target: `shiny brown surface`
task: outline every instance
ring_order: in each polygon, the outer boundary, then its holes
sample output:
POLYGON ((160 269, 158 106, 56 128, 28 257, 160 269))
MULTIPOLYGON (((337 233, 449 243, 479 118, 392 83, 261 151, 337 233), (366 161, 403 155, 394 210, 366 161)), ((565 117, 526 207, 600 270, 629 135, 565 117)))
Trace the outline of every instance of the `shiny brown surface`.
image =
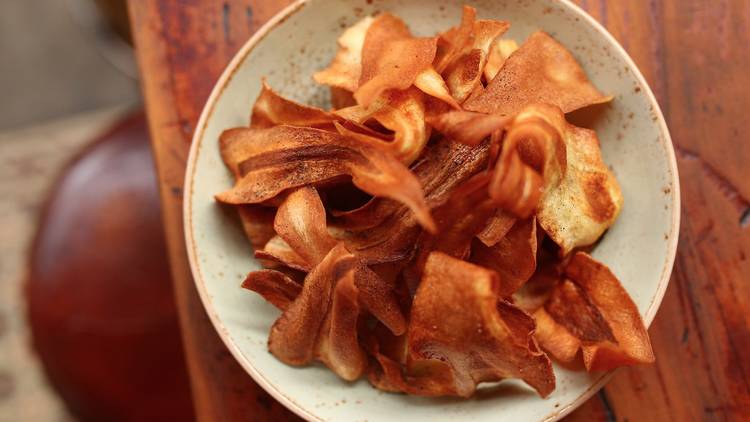
POLYGON ((29 278, 26 289, 33 344, 49 379, 74 414, 83 420, 99 421, 190 420, 193 414, 168 268, 157 187, 144 116, 139 114, 118 124, 83 152, 68 167, 59 178, 43 214, 31 253, 29 278))

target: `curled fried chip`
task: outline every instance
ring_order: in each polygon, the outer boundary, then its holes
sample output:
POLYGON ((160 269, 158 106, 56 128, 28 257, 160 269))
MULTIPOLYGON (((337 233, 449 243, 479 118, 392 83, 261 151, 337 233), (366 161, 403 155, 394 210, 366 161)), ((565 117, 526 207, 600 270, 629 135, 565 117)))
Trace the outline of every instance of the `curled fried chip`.
POLYGON ((275 235, 264 245, 262 249, 255 250, 254 256, 258 259, 277 263, 293 269, 306 272, 310 270, 314 266, 295 252, 280 236, 275 235))
POLYGON ((332 86, 331 88, 330 86, 331 105, 334 109, 341 109, 357 105, 356 104, 356 101, 353 96, 352 92, 338 87, 332 86))
POLYGON ((378 389, 393 392, 402 392, 413 395, 433 397, 446 396, 455 396, 459 395, 456 389, 456 382, 450 366, 446 363, 438 360, 422 361, 415 365, 412 371, 415 375, 405 374, 401 365, 386 355, 381 353, 374 354, 380 368, 370 372, 369 377, 370 382, 378 389))
POLYGON ((274 197, 286 189, 323 182, 342 176, 351 176, 355 186, 370 194, 394 199, 405 204, 414 212, 417 219, 427 230, 434 230, 434 223, 425 202, 419 182, 407 169, 390 155, 372 146, 356 142, 338 134, 310 128, 302 128, 282 125, 260 130, 242 128, 225 131, 221 138, 232 138, 229 144, 242 146, 235 149, 242 152, 244 159, 237 168, 242 177, 232 189, 216 196, 219 201, 232 204, 258 203, 274 197))
POLYGON ((464 111, 453 111, 428 117, 427 122, 438 131, 453 141, 460 142, 467 145, 477 145, 494 132, 502 129, 512 121, 512 118, 496 115, 464 111))
POLYGON ((459 104, 463 103, 472 93, 477 85, 481 83, 482 72, 486 62, 486 55, 479 49, 472 49, 450 65, 446 71, 446 83, 451 94, 459 104))
POLYGON ((404 90, 410 87, 414 82, 418 75, 430 67, 435 56, 436 50, 436 38, 417 38, 413 37, 405 24, 398 18, 388 13, 381 13, 372 23, 367 31, 362 50, 362 65, 359 86, 353 95, 360 105, 367 107, 384 91, 393 89, 404 90))
MULTIPOLYGON (((557 256, 550 253, 540 248, 537 258, 537 269, 530 279, 525 283, 512 295, 513 303, 529 314, 533 314, 545 304, 552 293, 561 280, 561 276, 558 270, 558 265, 557 256)), ((541 331, 537 328, 537 332, 541 331)))
POLYGON ((559 324, 541 307, 533 314, 536 324, 535 338, 538 342, 540 346, 556 360, 562 363, 570 363, 575 359, 581 346, 581 341, 572 334, 563 326, 559 324))
POLYGON ((496 271, 500 277, 499 293, 501 297, 508 298, 522 286, 532 275, 536 268, 537 244, 536 219, 533 217, 529 219, 516 221, 511 230, 497 243, 489 248, 477 239, 473 242, 470 261, 486 268, 496 271))
POLYGON ((412 374, 424 363, 441 362, 449 366, 454 378, 454 395, 467 397, 473 394, 478 383, 486 381, 497 381, 507 378, 520 378, 533 388, 544 398, 554 389, 554 375, 549 358, 537 349, 532 337, 534 323, 521 311, 508 312, 505 308, 514 306, 509 304, 498 305, 497 293, 499 288, 497 275, 493 272, 435 251, 428 259, 423 278, 415 295, 408 332, 409 369, 412 374))
POLYGON ((513 216, 502 210, 497 210, 494 216, 490 217, 482 231, 477 234, 477 238, 487 247, 491 247, 497 244, 502 239, 503 239, 513 226, 516 220, 513 216))
POLYGON ((358 300, 358 291, 354 281, 353 272, 349 271, 342 278, 337 281, 333 290, 330 309, 321 329, 316 346, 316 358, 325 364, 335 373, 343 379, 349 381, 353 381, 359 378, 365 371, 367 364, 367 357, 358 340, 357 327, 360 311, 358 300))
POLYGON ((400 308, 394 292, 395 281, 395 273, 393 279, 389 280, 385 279, 365 265, 361 263, 353 272, 354 283, 359 291, 359 301, 367 311, 368 311, 375 317, 395 335, 401 335, 405 333, 406 329, 406 320, 400 308))
POLYGON ((433 67, 429 67, 415 78, 414 85, 419 89, 426 94, 439 99, 445 102, 454 108, 459 109, 461 108, 459 104, 451 94, 448 87, 442 77, 433 67))
POLYGON ((282 311, 286 310, 301 292, 302 286, 281 272, 273 270, 260 270, 251 272, 242 283, 242 287, 260 294, 262 297, 282 311))
POLYGON ((473 98, 480 96, 484 92, 485 88, 484 87, 481 83, 476 85, 471 93, 465 101, 469 101, 473 98))
POLYGON ((346 211, 332 210, 332 226, 336 229, 352 231, 360 231, 370 229, 382 223, 387 218, 398 210, 402 206, 398 203, 391 200, 384 200, 381 198, 372 198, 370 201, 358 208, 346 211))
POLYGON ((489 54, 490 48, 495 41, 509 29, 510 23, 505 21, 489 20, 477 20, 473 26, 473 48, 481 50, 486 57, 489 54))
POLYGON ((335 285, 352 267, 355 261, 353 256, 340 244, 331 250, 327 256, 306 276, 302 289, 298 297, 293 301, 272 326, 268 343, 269 351, 282 361, 292 365, 303 365, 312 361, 315 356, 318 335, 328 314, 335 285))
POLYGON ((505 22, 486 20, 480 20, 472 23, 472 30, 469 38, 465 44, 461 53, 450 62, 445 71, 446 82, 451 94, 458 103, 463 103, 481 84, 481 80, 488 56, 491 43, 508 29, 509 24, 505 22))
POLYGON ((275 211, 273 208, 256 205, 239 205, 237 209, 243 229, 254 250, 264 247, 269 240, 275 236, 275 231, 273 227, 273 221, 275 217, 275 211))
POLYGON ((621 366, 653 362, 654 358, 647 332, 637 308, 612 272, 604 265, 598 262, 586 253, 578 252, 572 258, 565 269, 566 280, 557 286, 543 308, 535 312, 535 317, 540 318, 546 329, 538 331, 537 336, 543 347, 563 362, 572 360, 579 346, 583 353, 584 364, 589 371, 609 370, 621 366))
MULTIPOLYGON (((412 167, 413 172, 422 185, 428 205, 431 209, 445 204, 456 189, 466 181, 486 167, 489 147, 486 143, 473 147, 442 140, 430 146, 425 153, 412 167)), ((415 249, 415 243, 421 232, 412 215, 406 212, 402 207, 391 213, 384 213, 385 218, 370 230, 359 231, 346 238, 347 247, 369 263, 391 262, 411 258, 415 249)))
POLYGON ((388 148, 396 158, 407 165, 411 164, 421 153, 429 138, 429 132, 425 120, 425 110, 424 95, 414 87, 404 91, 390 91, 379 98, 372 117, 386 128, 394 132, 394 138, 388 148))
POLYGON ((516 114, 528 105, 536 103, 546 103, 558 106, 566 113, 586 106, 610 101, 611 97, 604 96, 590 83, 581 67, 570 52, 546 33, 540 31, 532 34, 526 42, 506 60, 503 66, 486 88, 483 94, 462 105, 466 110, 510 116, 516 114))
POLYGON ((250 127, 259 129, 266 128, 281 124, 296 126, 312 127, 331 130, 336 116, 321 109, 314 107, 301 104, 285 98, 273 91, 264 79, 262 82, 262 90, 254 105, 252 110, 250 127))
POLYGON ((338 39, 338 44, 339 48, 337 53, 329 67, 314 74, 315 81, 322 84, 343 89, 352 92, 356 91, 358 87, 361 74, 362 64, 361 60, 362 54, 362 50, 367 32, 374 20, 371 16, 367 16, 347 29, 338 39))
POLYGON ((567 170, 559 184, 553 189, 549 189, 539 203, 537 217, 540 225, 553 241, 561 247, 561 253, 565 255, 575 248, 592 244, 612 225, 619 214, 623 203, 623 198, 617 180, 601 158, 598 139, 594 131, 564 123, 563 137, 566 149, 567 170))
POLYGON ((489 83, 491 82, 500 70, 509 56, 519 48, 515 40, 497 38, 490 46, 486 63, 484 69, 484 78, 489 83))
POLYGON ((527 218, 534 210, 545 192, 559 183, 566 170, 566 149, 562 139, 563 133, 567 125, 561 112, 553 106, 539 105, 531 105, 512 118, 473 112, 461 111, 448 112, 429 118, 430 124, 450 138, 469 145, 473 145, 491 134, 496 144, 502 129, 507 127, 507 132, 490 187, 490 196, 498 206, 521 218, 527 218))
POLYGON ((610 327, 614 342, 597 342, 593 344, 585 340, 582 347, 584 362, 589 371, 606 370, 619 366, 643 363, 651 363, 655 360, 646 329, 637 308, 614 274, 603 264, 595 260, 587 253, 577 252, 565 268, 565 275, 580 287, 610 327))
MULTIPOLYGON (((262 90, 254 105, 251 117, 251 128, 256 129, 268 128, 278 125, 285 125, 316 128, 334 132, 336 124, 347 128, 355 134, 379 140, 388 140, 388 136, 375 131, 353 120, 347 119, 344 113, 329 113, 319 108, 300 104, 281 96, 270 88, 264 80, 262 90)), ((415 123, 413 127, 419 127, 415 123)))
POLYGON ((383 94, 369 107, 367 112, 348 110, 340 115, 358 118, 360 123, 368 118, 373 118, 386 128, 394 132, 393 141, 383 141, 365 133, 358 134, 350 130, 342 131, 341 125, 336 126, 340 133, 370 144, 376 144, 407 165, 413 162, 421 153, 429 138, 429 133, 425 121, 425 106, 423 94, 414 87, 403 91, 392 90, 383 94))
POLYGON ((303 259, 311 266, 316 266, 338 242, 327 232, 326 213, 316 189, 308 185, 291 191, 286 197, 278 209, 274 221, 274 229, 283 240, 303 259))
POLYGON ((470 6, 464 5, 462 11, 462 19, 458 27, 454 27, 440 34, 438 38, 438 46, 435 59, 434 67, 440 74, 458 57, 462 54, 467 45, 470 45, 472 34, 476 20, 476 9, 470 6))
POLYGON ((486 187, 490 177, 487 173, 480 173, 463 183, 452 192, 449 199, 443 204, 434 210, 435 221, 440 229, 436 234, 422 233, 417 242, 415 259, 407 274, 407 281, 412 287, 421 276, 427 261, 434 251, 438 251, 453 257, 462 259, 468 256, 472 240, 486 225, 489 218, 495 214, 497 207, 488 197, 486 187))
POLYGON ((407 340, 406 335, 394 336, 390 331, 383 329, 381 325, 376 325, 375 329, 368 333, 366 350, 375 358, 377 364, 370 366, 368 376, 370 382, 377 388, 381 390, 427 396, 439 396, 456 395, 454 386, 454 382, 450 367, 446 364, 438 361, 432 362, 423 362, 420 368, 415 369, 415 376, 405 373, 405 367, 407 359, 407 340))
POLYGON ((537 206, 544 193, 555 188, 566 171, 566 149, 562 139, 559 120, 564 118, 559 110, 553 106, 533 105, 526 108, 514 118, 508 128, 499 158, 489 188, 489 195, 500 207, 520 218, 528 218, 537 206))

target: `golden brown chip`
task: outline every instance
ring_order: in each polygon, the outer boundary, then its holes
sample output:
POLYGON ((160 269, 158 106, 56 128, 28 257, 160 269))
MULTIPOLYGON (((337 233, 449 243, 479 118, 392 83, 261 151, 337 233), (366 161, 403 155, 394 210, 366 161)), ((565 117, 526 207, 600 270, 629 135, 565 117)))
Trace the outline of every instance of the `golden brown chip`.
POLYGON ((414 87, 403 91, 392 90, 383 94, 369 107, 367 112, 349 112, 354 110, 348 110, 344 112, 344 116, 359 118, 358 123, 362 123, 366 119, 372 118, 386 128, 394 132, 393 139, 385 141, 378 139, 367 133, 356 133, 350 130, 343 131, 337 123, 337 129, 344 135, 351 138, 377 145, 407 165, 413 162, 421 153, 429 138, 429 132, 425 122, 425 111, 424 94, 414 87))
POLYGON ((553 106, 533 105, 526 108, 512 119, 512 123, 508 126, 507 131, 489 189, 489 194, 496 204, 519 218, 528 218, 537 206, 544 193, 553 190, 560 182, 566 170, 566 155, 560 127, 565 122, 561 112, 553 106))
POLYGON ((477 234, 477 238, 487 247, 491 247, 497 244, 502 239, 503 239, 513 226, 516 221, 515 217, 502 210, 497 210, 494 216, 490 217, 482 231, 477 234))
POLYGON ((273 227, 280 237, 306 262, 311 266, 317 265, 338 242, 328 233, 326 221, 326 213, 316 189, 308 185, 291 191, 286 197, 278 209, 275 218, 273 227))
POLYGON ((311 270, 313 265, 299 255, 280 236, 275 235, 264 245, 262 249, 255 250, 254 254, 255 258, 279 264, 297 270, 306 272, 311 270))
POLYGON ((331 130, 333 127, 333 123, 337 118, 332 114, 318 108, 301 104, 283 97, 271 89, 264 79, 262 82, 262 90, 254 105, 252 110, 250 127, 259 129, 266 128, 281 124, 296 126, 312 127, 331 130))
POLYGON ((473 26, 473 48, 482 50, 483 54, 487 56, 493 43, 510 28, 510 23, 505 21, 489 20, 477 20, 473 26))
POLYGON ((456 390, 456 382, 450 366, 446 363, 437 360, 423 361, 414 364, 413 375, 404 374, 402 366, 386 355, 378 353, 374 355, 380 367, 370 372, 369 377, 370 382, 377 388, 384 391, 397 392, 402 392, 413 395, 433 397, 448 396, 458 396, 459 394, 456 390))
POLYGON ((654 358, 647 332, 637 308, 612 272, 605 266, 583 252, 577 252, 565 268, 566 281, 559 283, 543 307, 535 313, 539 327, 537 337, 541 345, 558 359, 566 363, 574 358, 579 348, 583 351, 583 363, 589 371, 609 370, 621 366, 653 362, 654 358))
POLYGON ((314 74, 315 81, 321 84, 328 85, 346 90, 352 92, 356 91, 358 87, 361 74, 362 64, 361 60, 362 54, 362 50, 367 32, 374 20, 371 16, 367 16, 347 29, 338 39, 338 44, 339 48, 337 54, 328 68, 314 74))
POLYGON ((457 27, 454 27, 440 34, 438 38, 438 46, 435 59, 434 67, 440 74, 458 57, 462 54, 467 45, 470 45, 472 34, 476 20, 476 9, 470 6, 464 5, 463 7, 461 24, 457 27))
MULTIPOLYGON (((316 128, 335 132, 335 125, 344 126, 354 133, 379 140, 390 140, 389 136, 371 129, 355 121, 347 119, 345 113, 334 112, 330 113, 319 108, 300 104, 281 96, 270 88, 264 80, 262 90, 253 108, 250 127, 254 129, 261 129, 279 125, 285 125, 316 128)), ((349 95, 348 91, 343 91, 349 95)))
POLYGON ((558 257, 547 251, 540 248, 537 258, 537 270, 527 282, 518 290, 512 296, 514 304, 529 314, 533 314, 545 304, 552 293, 561 280, 561 276, 558 266, 558 257))
POLYGON ((350 269, 342 278, 337 281, 333 290, 330 309, 321 329, 316 346, 315 357, 321 361, 340 377, 348 381, 353 381, 359 378, 364 372, 367 366, 367 356, 359 343, 357 329, 360 312, 358 301, 358 290, 355 285, 353 273, 350 269))
POLYGON ((419 361, 412 370, 414 375, 405 373, 405 367, 407 359, 407 340, 406 335, 396 337, 379 325, 369 334, 367 341, 367 350, 376 360, 377 364, 370 366, 368 376, 370 382, 378 389, 393 392, 404 392, 410 394, 426 396, 445 396, 456 395, 454 378, 449 364, 438 361, 419 361))
POLYGON ((276 235, 273 227, 273 222, 275 215, 275 209, 273 208, 256 205, 240 205, 236 207, 245 233, 254 250, 263 248, 270 239, 276 235))
POLYGON ((643 363, 651 363, 655 360, 647 332, 637 308, 628 294, 610 269, 587 254, 579 251, 573 257, 565 269, 565 275, 581 289, 609 326, 614 341, 598 341, 594 344, 582 338, 584 363, 589 371, 608 370, 619 366, 643 363))
POLYGON ((555 378, 549 360, 544 353, 538 351, 532 337, 534 323, 521 311, 508 312, 505 308, 514 306, 506 303, 498 305, 499 280, 494 272, 462 261, 436 251, 428 258, 423 278, 415 295, 408 332, 409 370, 412 376, 422 363, 441 362, 450 366, 454 379, 455 394, 464 397, 472 396, 478 383, 486 381, 497 381, 507 378, 520 378, 545 398, 554 388, 555 378))
POLYGON ((428 258, 435 250, 453 257, 462 259, 468 256, 472 240, 486 225, 489 218, 495 214, 497 208, 487 195, 487 184, 489 180, 489 173, 480 173, 463 183, 452 192, 449 199, 443 204, 434 210, 434 216, 439 229, 435 234, 423 233, 419 236, 416 247, 416 257, 407 274, 407 281, 410 285, 416 285, 422 274, 428 258))
POLYGON ((431 116, 427 118, 428 123, 438 131, 447 137, 451 140, 468 145, 477 145, 494 132, 502 129, 508 125, 513 118, 496 115, 464 111, 451 111, 442 114, 431 116))
POLYGON ((534 210, 545 192, 557 186, 566 171, 566 149, 562 139, 564 130, 568 126, 561 112, 556 107, 538 104, 529 106, 512 118, 473 112, 459 111, 448 112, 429 118, 430 124, 450 138, 469 145, 473 145, 490 135, 495 146, 499 143, 501 131, 506 127, 507 131, 489 188, 490 196, 496 204, 510 213, 521 218, 527 218, 534 210))
MULTIPOLYGON (((445 204, 456 189, 470 178, 484 169, 487 165, 488 147, 487 143, 472 147, 442 140, 429 146, 421 158, 413 164, 412 170, 422 186, 428 206, 432 209, 445 204)), ((355 232, 345 239, 348 248, 369 263, 392 262, 409 258, 413 255, 416 241, 421 232, 412 214, 407 212, 401 207, 392 212, 383 212, 384 219, 370 229, 355 232)), ((388 200, 375 198, 379 202, 388 200)))
POLYGON ((486 62, 486 55, 479 49, 472 49, 452 63, 446 70, 446 83, 451 94, 459 104, 463 103, 472 93, 477 85, 481 84, 481 78, 483 69, 486 62))
POLYGON ((232 204, 258 203, 274 197, 286 189, 328 181, 343 176, 351 176, 355 186, 370 194, 390 198, 406 204, 414 213, 417 219, 427 230, 434 230, 434 223, 425 202, 419 182, 410 171, 390 155, 373 146, 354 141, 338 134, 310 128, 302 128, 282 125, 260 130, 242 128, 225 131, 221 138, 232 138, 231 145, 241 145, 234 149, 242 152, 243 159, 237 169, 242 177, 232 189, 216 196, 219 201, 232 204))
POLYGON ((604 96, 590 83, 581 67, 569 51, 547 34, 541 31, 532 34, 526 42, 506 60, 503 66, 487 87, 483 94, 462 105, 466 110, 510 116, 516 114, 528 105, 536 103, 546 103, 556 105, 566 113, 590 105, 610 101, 611 97, 604 96))
POLYGON ((405 24, 398 18, 388 13, 381 13, 372 23, 367 31, 362 51, 362 67, 358 90, 353 94, 359 105, 367 107, 383 92, 390 89, 405 90, 413 84, 418 75, 430 67, 435 56, 436 48, 436 38, 417 38, 413 37, 405 24))
POLYGON ((562 363, 570 363, 575 359, 581 346, 581 341, 572 334, 563 326, 557 323, 546 311, 544 307, 540 307, 533 315, 536 323, 536 331, 534 336, 541 347, 551 355, 553 359, 562 363))
POLYGON ((354 283, 359 291, 359 300, 363 307, 375 317, 395 335, 401 335, 405 333, 406 329, 406 321, 394 293, 395 283, 395 273, 393 279, 387 280, 382 277, 364 264, 360 264, 353 272, 354 283))
POLYGON ((486 268, 496 271, 500 277, 500 284, 499 291, 500 297, 508 298, 522 286, 532 275, 536 268, 537 244, 536 219, 533 217, 528 219, 516 221, 511 230, 497 243, 491 247, 486 246, 477 239, 473 242, 470 261, 486 268))
POLYGON ((421 153, 429 138, 429 131, 425 121, 425 110, 424 95, 414 87, 404 91, 390 91, 379 97, 375 105, 376 111, 371 116, 386 128, 394 132, 394 138, 389 149, 396 158, 407 165, 411 164, 421 153))
POLYGON ((454 108, 459 109, 461 108, 459 104, 451 94, 448 87, 440 74, 431 66, 418 75, 414 82, 415 87, 416 87, 426 94, 439 99, 445 102, 454 108))
POLYGON ((332 111, 332 115, 333 114, 339 117, 344 120, 351 121, 359 123, 363 123, 367 121, 372 115, 373 111, 369 108, 368 108, 356 104, 340 109, 332 111))
POLYGON ((340 109, 350 107, 356 105, 356 101, 353 96, 352 92, 338 87, 332 86, 330 89, 331 103, 333 110, 340 109))
POLYGON ((540 225, 553 241, 560 246, 563 256, 575 248, 592 244, 613 224, 621 209, 623 200, 619 185, 613 174, 602 160, 598 139, 594 131, 573 126, 563 121, 564 127, 562 132, 566 151, 567 168, 562 179, 557 186, 546 191, 538 206, 537 217, 540 225))
POLYGON ((273 270, 261 270, 250 272, 242 284, 242 287, 260 294, 263 298, 274 305, 282 311, 286 310, 301 292, 302 286, 281 272, 273 270))
POLYGON ((385 200, 381 198, 373 198, 361 207, 345 211, 331 210, 332 217, 331 224, 335 229, 353 231, 360 231, 370 229, 382 223, 387 218, 400 209, 401 204, 391 200, 385 200))
POLYGON ((447 66, 445 72, 445 79, 451 94, 459 104, 464 102, 481 84, 481 80, 486 63, 491 43, 508 29, 509 24, 505 22, 486 20, 480 20, 472 23, 472 30, 469 38, 464 45, 463 49, 447 66))
POLYGON ((283 362, 293 365, 303 365, 312 361, 315 356, 316 347, 319 333, 327 316, 336 283, 346 275, 355 263, 354 257, 340 244, 331 250, 321 263, 314 268, 306 277, 300 294, 276 321, 271 329, 268 346, 271 353, 283 362))
POLYGON ((465 101, 469 101, 473 98, 480 96, 484 91, 485 90, 484 85, 480 84, 475 85, 474 89, 465 101))
POLYGON ((519 48, 515 40, 497 38, 490 46, 486 64, 484 68, 484 77, 488 84, 491 82, 500 70, 509 56, 519 48))

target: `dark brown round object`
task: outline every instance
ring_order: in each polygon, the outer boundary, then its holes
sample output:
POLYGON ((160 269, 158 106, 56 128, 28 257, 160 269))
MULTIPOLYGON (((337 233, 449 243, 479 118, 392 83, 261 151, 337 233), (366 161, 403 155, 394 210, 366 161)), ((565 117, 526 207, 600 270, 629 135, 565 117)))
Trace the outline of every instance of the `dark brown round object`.
POLYGON ((157 184, 145 121, 141 114, 124 120, 93 144, 69 165, 60 177, 43 213, 32 249, 27 289, 28 311, 34 345, 49 379, 74 414, 82 420, 107 421, 193 420, 193 412, 170 279, 160 212, 157 184))

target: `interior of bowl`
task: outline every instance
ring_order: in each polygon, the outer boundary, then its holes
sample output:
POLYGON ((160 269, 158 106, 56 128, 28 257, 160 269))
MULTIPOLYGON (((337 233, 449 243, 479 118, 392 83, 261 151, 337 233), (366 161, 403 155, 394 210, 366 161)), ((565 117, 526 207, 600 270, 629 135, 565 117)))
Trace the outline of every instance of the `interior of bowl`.
POLYGON ((186 183, 185 229, 194 277, 209 314, 228 347, 246 370, 265 388, 293 410, 308 419, 334 421, 428 418, 433 421, 462 420, 470 415, 472 420, 547 420, 557 418, 584 401, 604 382, 607 374, 574 372, 556 366, 557 389, 544 400, 523 384, 512 380, 483 388, 470 400, 420 398, 380 392, 363 380, 347 384, 321 365, 302 368, 286 366, 268 353, 266 345, 269 328, 280 313, 259 296, 238 287, 248 272, 260 268, 233 212, 218 205, 212 195, 230 187, 234 181, 220 159, 217 141, 223 129, 247 125, 250 107, 260 90, 262 76, 281 94, 306 103, 327 106, 328 88, 315 85, 310 75, 326 66, 335 53, 337 36, 347 26, 368 14, 387 10, 401 17, 416 34, 427 35, 459 23, 462 3, 477 7, 479 17, 507 20, 513 24, 507 35, 521 42, 534 31, 542 28, 564 44, 578 59, 595 85, 616 98, 610 105, 600 107, 583 120, 599 134, 604 159, 619 179, 626 203, 619 218, 592 253, 612 269, 632 297, 648 325, 654 316, 669 277, 676 247, 679 190, 672 148, 661 114, 648 87, 622 50, 589 18, 569 3, 551 0, 531 1, 504 0, 441 2, 440 7, 407 0, 311 0, 288 8, 286 17, 274 20, 241 50, 218 83, 206 107, 193 142, 186 183))

